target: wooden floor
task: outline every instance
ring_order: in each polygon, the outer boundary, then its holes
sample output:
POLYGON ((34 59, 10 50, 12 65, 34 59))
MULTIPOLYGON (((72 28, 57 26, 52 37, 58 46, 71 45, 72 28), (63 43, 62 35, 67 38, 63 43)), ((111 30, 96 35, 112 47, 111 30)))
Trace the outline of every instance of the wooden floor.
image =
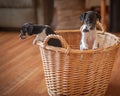
MULTIPOLYGON (((17 32, 0 32, 0 96, 48 96, 44 78, 43 69, 41 59, 39 51, 38 46, 33 46, 32 44, 32 40, 34 39, 34 35, 33 37, 29 37, 24 40, 20 40, 18 35, 20 34, 17 32)), ((107 92, 108 96, 120 96, 120 56, 120 49, 116 60, 115 65, 113 69, 111 81, 107 92)))
POLYGON ((48 96, 46 88, 45 83, 43 72, 43 68, 42 66, 41 59, 39 51, 38 46, 34 46, 32 45, 32 41, 34 37, 31 38, 31 37, 24 40, 21 40, 20 41, 18 32, 0 32, 0 96, 48 96))

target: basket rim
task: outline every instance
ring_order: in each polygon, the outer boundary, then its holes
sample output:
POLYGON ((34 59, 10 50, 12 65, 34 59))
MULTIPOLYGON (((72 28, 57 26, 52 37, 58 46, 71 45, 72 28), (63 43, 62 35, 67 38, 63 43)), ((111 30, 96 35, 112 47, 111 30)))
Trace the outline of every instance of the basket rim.
MULTIPOLYGON (((44 46, 43 42, 38 41, 37 44, 38 46, 39 44, 39 47, 45 48, 47 50, 56 51, 57 52, 68 53, 66 54, 71 53, 82 53, 80 54, 87 53, 91 53, 106 52, 112 50, 119 47, 120 43, 120 38, 113 34, 106 32, 102 33, 102 31, 98 31, 98 34, 104 34, 102 35, 106 34, 104 35, 110 35, 114 37, 117 41, 117 43, 113 45, 106 48, 101 48, 94 50, 91 49, 87 50, 83 50, 70 48, 68 45, 68 48, 57 47, 48 45, 44 46)), ((61 33, 64 32, 62 33, 75 32, 80 32, 80 30, 56 30, 56 33, 61 33)))

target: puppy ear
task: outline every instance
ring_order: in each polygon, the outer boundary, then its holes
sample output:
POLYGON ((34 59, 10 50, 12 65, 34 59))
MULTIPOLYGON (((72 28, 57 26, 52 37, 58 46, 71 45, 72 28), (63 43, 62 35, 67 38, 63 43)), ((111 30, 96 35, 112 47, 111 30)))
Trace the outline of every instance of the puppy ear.
POLYGON ((84 13, 80 15, 80 21, 83 22, 84 22, 85 17, 87 13, 85 11, 84 13))
POLYGON ((101 17, 97 12, 96 15, 99 21, 101 21, 101 17))

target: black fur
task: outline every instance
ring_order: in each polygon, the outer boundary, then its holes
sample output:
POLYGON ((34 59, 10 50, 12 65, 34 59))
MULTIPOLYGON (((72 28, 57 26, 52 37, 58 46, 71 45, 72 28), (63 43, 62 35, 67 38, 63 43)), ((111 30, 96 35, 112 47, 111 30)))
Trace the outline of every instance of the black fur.
MULTIPOLYGON (((26 34, 28 34, 30 36, 36 34, 38 34, 44 31, 42 30, 45 30, 46 37, 47 36, 51 34, 57 34, 49 27, 51 26, 45 25, 38 25, 29 23, 25 23, 22 27, 20 33, 20 37, 21 39, 25 39, 26 34)), ((52 38, 48 41, 48 45, 57 46, 58 47, 62 47, 62 45, 60 41, 60 40, 52 38)))
POLYGON ((48 41, 48 45, 59 47, 62 47, 62 45, 59 39, 56 39, 52 38, 48 41))
POLYGON ((55 34, 55 32, 47 25, 38 25, 29 23, 25 23, 22 27, 20 33, 21 31, 20 36, 20 38, 23 39, 25 39, 26 34, 30 35, 37 34, 41 33, 45 28, 47 28, 46 31, 47 29, 46 33, 47 35, 51 34, 55 34))

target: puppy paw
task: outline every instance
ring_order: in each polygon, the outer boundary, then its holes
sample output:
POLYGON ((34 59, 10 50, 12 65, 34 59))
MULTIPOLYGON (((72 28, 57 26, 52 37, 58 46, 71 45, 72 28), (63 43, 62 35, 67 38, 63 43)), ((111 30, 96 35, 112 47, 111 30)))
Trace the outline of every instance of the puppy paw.
POLYGON ((86 47, 84 48, 82 49, 84 50, 88 50, 88 48, 86 47))
POLYGON ((91 49, 95 50, 99 47, 94 47, 91 49))
POLYGON ((36 45, 37 41, 35 40, 33 40, 33 45, 36 45))
POLYGON ((88 50, 88 48, 89 50, 88 45, 85 45, 81 44, 80 46, 80 50, 88 50))
POLYGON ((83 50, 88 50, 89 49, 86 45, 85 47, 84 45, 83 50))
POLYGON ((95 50, 98 48, 99 48, 99 43, 95 45, 94 45, 92 49, 95 50))

